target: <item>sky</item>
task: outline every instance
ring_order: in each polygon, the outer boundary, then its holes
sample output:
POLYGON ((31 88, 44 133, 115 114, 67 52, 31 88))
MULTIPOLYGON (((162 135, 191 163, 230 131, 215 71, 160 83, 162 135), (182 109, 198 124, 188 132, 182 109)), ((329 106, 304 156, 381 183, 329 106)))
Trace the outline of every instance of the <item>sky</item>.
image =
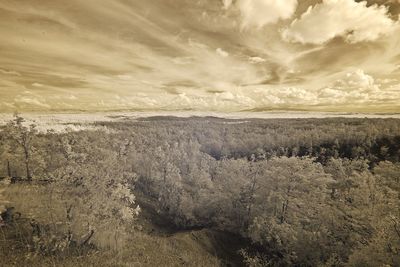
POLYGON ((364 2, 351 0, 150 0, 63 0, 0 0, 0 112, 110 111, 117 110, 158 111, 249 112, 278 110, 291 111, 377 112, 384 113, 400 112, 400 0, 376 0, 364 2))

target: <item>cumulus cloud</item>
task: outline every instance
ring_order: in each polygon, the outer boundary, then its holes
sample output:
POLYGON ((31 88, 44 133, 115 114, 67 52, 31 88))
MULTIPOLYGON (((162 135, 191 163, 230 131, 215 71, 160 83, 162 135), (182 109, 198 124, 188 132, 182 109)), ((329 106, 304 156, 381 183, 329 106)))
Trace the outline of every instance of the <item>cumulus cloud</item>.
POLYGON ((253 97, 258 99, 260 104, 261 103, 271 108, 286 108, 292 106, 296 106, 314 105, 318 103, 318 99, 316 93, 311 91, 304 88, 296 87, 287 87, 286 86, 279 88, 271 87, 269 88, 257 89, 253 92, 255 93, 253 97))
MULTIPOLYGON (((282 19, 289 19, 293 15, 296 10, 298 4, 297 0, 288 0, 284 1, 280 0, 237 0, 237 6, 241 12, 242 20, 242 28, 251 28, 253 27, 260 28, 268 24, 275 23, 282 19)), ((230 1, 224 1, 224 3, 230 3, 230 1)), ((230 4, 225 6, 230 6, 230 4)))
POLYGON ((187 93, 181 93, 177 95, 165 95, 161 101, 161 102, 168 103, 163 109, 178 110, 185 110, 189 109, 191 110, 206 111, 235 111, 252 108, 257 105, 257 101, 256 101, 249 96, 244 94, 241 90, 234 92, 225 92, 205 93, 201 93, 197 91, 192 90, 187 93))
POLYGON ((341 79, 336 81, 335 86, 339 88, 347 90, 350 89, 361 89, 359 88, 366 89, 374 88, 378 85, 376 85, 373 77, 367 74, 363 71, 363 70, 359 69, 354 71, 346 73, 344 77, 341 79))
POLYGON ((307 87, 296 86, 286 87, 288 86, 259 88, 253 90, 250 94, 254 100, 257 100, 257 105, 263 105, 262 108, 282 109, 293 108, 318 109, 322 107, 326 110, 354 110, 356 106, 362 109, 367 110, 377 106, 388 105, 392 105, 400 100, 400 91, 395 89, 385 88, 370 75, 359 69, 343 73, 339 76, 337 80, 319 88, 312 89, 307 87))
POLYGON ((346 73, 339 79, 327 87, 320 89, 317 94, 320 104, 345 104, 349 105, 356 104, 382 104, 390 100, 400 100, 400 93, 397 91, 393 91, 381 88, 381 84, 377 83, 373 77, 367 74, 363 70, 359 69, 354 71, 346 73))
POLYGON ((374 5, 367 7, 367 2, 356 2, 353 0, 325 0, 321 3, 309 8, 306 12, 302 14, 300 18, 293 21, 289 27, 283 31, 283 36, 286 40, 295 42, 315 44, 322 44, 336 37, 343 37, 348 43, 355 43, 363 41, 373 41, 384 35, 389 34, 395 27, 398 24, 389 18, 387 8, 383 6, 374 5))
POLYGON ((225 100, 234 100, 235 98, 235 96, 230 92, 221 92, 223 93, 218 93, 216 94, 220 99, 225 100))
POLYGON ((313 104, 317 103, 317 99, 314 93, 308 90, 302 88, 292 87, 285 87, 287 88, 283 88, 276 93, 276 96, 283 100, 284 103, 291 104, 313 104))

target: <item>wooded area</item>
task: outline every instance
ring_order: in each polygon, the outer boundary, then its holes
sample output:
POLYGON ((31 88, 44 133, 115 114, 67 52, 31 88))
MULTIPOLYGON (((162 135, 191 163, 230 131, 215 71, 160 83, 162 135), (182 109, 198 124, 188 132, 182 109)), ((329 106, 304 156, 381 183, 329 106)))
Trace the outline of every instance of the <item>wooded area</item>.
MULTIPOLYGON (((241 257, 230 262, 231 266, 400 266, 400 119, 261 119, 231 120, 209 117, 176 118, 172 117, 155 117, 123 121, 96 123, 108 130, 69 131, 61 133, 37 131, 34 125, 27 126, 19 115, 0 130, 0 175, 2 179, 0 191, 0 202, 3 206, 0 238, 2 249, 1 260, 14 257, 13 262, 28 262, 33 258, 86 256, 91 251, 120 251, 138 242, 142 226, 139 220, 147 207, 139 207, 144 199, 155 207, 155 212, 179 231, 189 231, 193 229, 212 229, 241 239, 242 247, 234 252, 241 257), (21 196, 21 187, 30 194, 21 196), (14 235, 16 226, 21 228, 18 235, 14 235), (135 194, 141 196, 141 200, 135 199, 135 194)), ((201 266, 197 263, 186 261, 187 266, 201 266)), ((229 265, 222 260, 215 265, 229 265)))

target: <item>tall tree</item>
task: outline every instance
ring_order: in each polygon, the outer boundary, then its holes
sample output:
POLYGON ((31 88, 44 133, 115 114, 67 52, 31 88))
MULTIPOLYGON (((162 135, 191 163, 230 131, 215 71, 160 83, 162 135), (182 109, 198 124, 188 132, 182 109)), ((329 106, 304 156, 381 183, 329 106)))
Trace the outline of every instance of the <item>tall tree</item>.
POLYGON ((73 240, 80 245, 86 245, 94 239, 97 245, 117 248, 121 246, 120 242, 129 237, 126 233, 132 228, 132 223, 137 216, 140 209, 135 202, 135 197, 132 191, 136 178, 135 173, 126 171, 124 166, 123 153, 119 150, 115 151, 111 140, 100 132, 82 132, 78 135, 74 133, 69 133, 60 137, 59 141, 62 145, 63 163, 48 176, 53 177, 52 189, 56 192, 57 200, 62 202, 65 208, 65 228, 69 241, 73 240))
POLYGON ((24 126, 25 119, 16 113, 13 120, 8 123, 5 130, 7 137, 11 140, 13 140, 16 146, 15 149, 21 149, 23 155, 25 170, 25 175, 27 180, 31 181, 32 179, 31 161, 33 145, 32 144, 34 138, 37 133, 36 125, 32 124, 28 126, 24 126))

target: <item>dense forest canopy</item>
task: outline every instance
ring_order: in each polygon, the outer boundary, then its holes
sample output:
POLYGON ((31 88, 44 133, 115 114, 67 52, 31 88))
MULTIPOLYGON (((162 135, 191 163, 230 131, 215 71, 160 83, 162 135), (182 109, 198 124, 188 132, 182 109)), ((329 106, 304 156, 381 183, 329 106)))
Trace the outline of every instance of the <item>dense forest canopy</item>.
MULTIPOLYGON (((0 193, 4 216, 13 208, 21 217, 30 219, 30 226, 25 229, 25 247, 14 246, 21 253, 54 257, 78 250, 122 250, 134 242, 140 229, 141 208, 144 214, 146 209, 134 195, 139 195, 154 206, 157 214, 176 228, 186 232, 195 229, 214 229, 242 239, 242 247, 237 252, 241 261, 228 264, 257 266, 400 266, 400 120, 396 119, 252 119, 240 120, 205 117, 180 118, 172 117, 154 117, 114 122, 96 122, 103 130, 68 131, 61 133, 37 131, 34 125, 28 126, 18 117, 0 129, 0 173, 3 183, 0 193), (42 198, 30 201, 14 192, 16 184, 38 193, 42 198), (7 185, 8 178, 13 184, 7 185)), ((12 218, 1 223, 6 226, 19 219, 12 218)), ((196 266, 192 261, 186 264, 196 266)))

